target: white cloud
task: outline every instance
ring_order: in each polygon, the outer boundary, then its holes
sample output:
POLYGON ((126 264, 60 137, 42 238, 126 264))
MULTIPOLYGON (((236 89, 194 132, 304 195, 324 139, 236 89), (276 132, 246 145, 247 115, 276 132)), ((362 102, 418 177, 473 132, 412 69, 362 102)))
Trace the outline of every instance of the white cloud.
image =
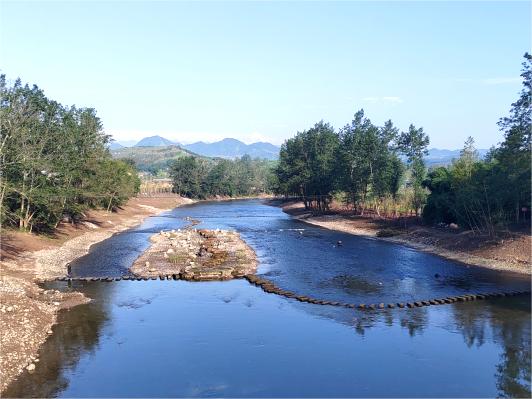
POLYGON ((403 99, 401 97, 395 96, 385 96, 381 97, 367 97, 363 98, 363 101, 374 104, 381 102, 386 103, 398 104, 403 103, 403 99))

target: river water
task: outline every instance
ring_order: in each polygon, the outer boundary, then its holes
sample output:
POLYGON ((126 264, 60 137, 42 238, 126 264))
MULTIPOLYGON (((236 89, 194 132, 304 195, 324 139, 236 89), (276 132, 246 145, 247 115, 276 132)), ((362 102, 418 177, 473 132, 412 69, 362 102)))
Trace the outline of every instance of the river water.
MULTIPOLYGON (((374 312, 307 304, 263 292, 243 279, 224 282, 142 281, 53 283, 62 290, 81 290, 94 301, 61 313, 53 334, 42 348, 36 371, 24 374, 7 389, 6 396, 71 397, 221 397, 349 397, 418 396, 459 397, 531 396, 531 312, 529 295, 410 309, 390 309, 374 312)), ((91 251, 71 265, 72 276, 124 275, 136 257, 149 246, 148 239, 153 233, 185 226, 187 216, 203 221, 198 227, 237 230, 257 253, 260 263, 258 273, 273 281, 278 287, 317 298, 353 303, 371 303, 422 300, 459 294, 530 289, 529 277, 465 266, 394 244, 325 230, 292 219, 280 210, 256 200, 198 203, 175 209, 91 247, 91 251)))

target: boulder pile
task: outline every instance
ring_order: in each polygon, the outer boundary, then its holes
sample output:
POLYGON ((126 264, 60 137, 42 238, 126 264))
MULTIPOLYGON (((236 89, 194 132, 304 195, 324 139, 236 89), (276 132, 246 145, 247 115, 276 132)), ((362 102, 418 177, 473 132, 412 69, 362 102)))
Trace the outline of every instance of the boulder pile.
POLYGON ((152 243, 151 247, 136 260, 130 270, 136 277, 154 277, 162 275, 178 275, 181 279, 202 281, 213 280, 226 280, 234 278, 241 278, 256 271, 257 263, 254 251, 243 241, 238 233, 233 231, 197 229, 188 228, 161 232, 150 237, 152 243))

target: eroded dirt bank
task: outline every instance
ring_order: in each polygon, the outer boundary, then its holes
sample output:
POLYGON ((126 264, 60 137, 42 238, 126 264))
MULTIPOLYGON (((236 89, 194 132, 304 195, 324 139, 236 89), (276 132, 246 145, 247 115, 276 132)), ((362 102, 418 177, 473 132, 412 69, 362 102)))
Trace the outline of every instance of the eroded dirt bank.
POLYGON ((174 230, 153 235, 150 239, 152 246, 136 260, 130 270, 135 276, 146 277, 172 276, 187 280, 205 281, 210 280, 226 280, 234 278, 241 278, 248 274, 256 272, 257 262, 255 253, 241 238, 239 234, 235 231, 195 229, 190 226, 189 228, 174 230))
POLYGON ((4 391, 11 381, 26 367, 30 372, 38 361, 37 353, 40 346, 52 332, 58 310, 84 303, 88 300, 80 293, 64 294, 54 290, 44 290, 37 285, 38 282, 66 275, 68 263, 87 253, 91 245, 107 238, 113 234, 128 229, 140 223, 146 218, 192 201, 175 196, 169 196, 162 198, 132 198, 119 212, 92 211, 88 212, 83 222, 74 226, 70 224, 61 224, 53 237, 48 237, 14 231, 3 231, 1 235, 0 288, 0 322, 2 326, 0 334, 0 392, 4 391))
POLYGON ((502 239, 495 240, 491 238, 476 235, 469 231, 446 229, 440 229, 423 226, 410 226, 406 228, 399 228, 393 223, 386 220, 352 216, 341 214, 335 214, 316 216, 304 209, 304 205, 299 202, 288 202, 272 201, 271 204, 281 206, 283 211, 304 222, 326 228, 351 234, 372 237, 408 246, 417 250, 437 255, 452 260, 471 265, 526 274, 531 274, 531 257, 532 241, 529 234, 512 234, 502 239))

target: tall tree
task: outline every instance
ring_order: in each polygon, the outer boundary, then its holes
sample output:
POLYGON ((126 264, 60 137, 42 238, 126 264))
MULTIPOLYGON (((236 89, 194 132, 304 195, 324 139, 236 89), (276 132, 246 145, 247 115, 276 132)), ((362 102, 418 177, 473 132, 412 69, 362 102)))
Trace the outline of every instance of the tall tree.
POLYGON ((430 141, 428 136, 424 133, 423 128, 417 128, 411 124, 407 132, 402 132, 398 139, 398 147, 403 154, 407 157, 407 162, 411 172, 411 183, 413 191, 412 202, 412 206, 417 216, 426 199, 426 192, 423 186, 423 182, 426 172, 426 167, 423 157, 428 153, 427 148, 430 141))

